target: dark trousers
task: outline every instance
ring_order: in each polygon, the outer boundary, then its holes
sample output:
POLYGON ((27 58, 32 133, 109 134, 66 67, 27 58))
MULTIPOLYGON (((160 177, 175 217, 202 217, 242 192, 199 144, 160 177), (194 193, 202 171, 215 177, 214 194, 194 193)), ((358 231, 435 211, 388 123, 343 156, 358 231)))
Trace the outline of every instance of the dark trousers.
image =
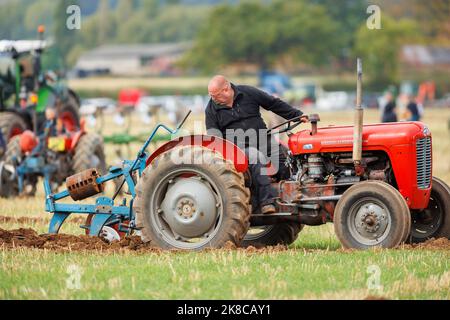
POLYGON ((278 164, 278 170, 275 176, 276 180, 287 179, 290 174, 289 169, 285 166, 286 156, 282 150, 272 153, 271 158, 270 158, 255 148, 245 148, 245 152, 249 160, 249 170, 252 182, 250 187, 252 196, 252 207, 256 210, 266 205, 274 203, 274 198, 278 196, 277 191, 271 186, 272 178, 271 176, 267 175, 266 170, 269 159, 272 159, 272 164, 276 165, 275 160, 278 164))

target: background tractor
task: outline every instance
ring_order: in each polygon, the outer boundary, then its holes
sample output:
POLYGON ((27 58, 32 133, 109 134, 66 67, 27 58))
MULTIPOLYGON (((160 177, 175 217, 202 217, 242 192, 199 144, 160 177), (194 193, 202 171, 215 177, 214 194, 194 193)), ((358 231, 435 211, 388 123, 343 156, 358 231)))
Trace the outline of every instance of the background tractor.
POLYGON ((358 62, 357 106, 354 126, 318 128, 319 115, 309 115, 311 128, 293 134, 292 130, 302 123, 300 117, 287 121, 268 131, 269 135, 287 132, 289 150, 286 164, 290 170, 290 178, 281 180, 273 175, 273 186, 279 192, 275 200, 279 212, 272 214, 260 215, 258 203, 251 203, 249 188, 252 184, 247 173, 248 160, 242 150, 229 141, 214 136, 198 135, 176 138, 166 143, 150 154, 145 151, 159 128, 164 128, 172 134, 177 132, 181 125, 174 131, 161 124, 156 127, 133 161, 126 160, 121 168, 111 168, 106 176, 100 176, 94 168, 76 174, 66 180, 67 190, 53 194, 49 183, 45 180, 46 210, 53 214, 48 232, 57 233, 65 219, 72 213, 89 214, 89 223, 83 226, 93 236, 103 235, 108 239, 120 238, 119 231, 127 235, 138 229, 143 240, 153 246, 169 249, 197 250, 210 247, 219 248, 230 242, 240 246, 288 245, 295 241, 304 224, 314 226, 332 222, 337 236, 345 248, 367 249, 374 247, 393 248, 405 242, 420 242, 433 237, 450 237, 450 188, 441 180, 432 176, 432 139, 430 130, 421 122, 362 125, 363 111, 361 104, 362 67, 358 62), (62 204, 58 201, 69 196, 74 200, 81 200, 102 192, 104 182, 123 176, 123 182, 112 198, 100 196, 93 205, 62 204), (114 203, 119 190, 126 182, 131 195, 130 201, 124 198, 119 206, 114 203))
POLYGON ((39 176, 47 179, 54 189, 61 185, 67 177, 74 173, 96 166, 101 174, 106 172, 106 164, 102 137, 94 133, 87 133, 83 127, 74 131, 70 131, 63 127, 60 119, 55 119, 55 111, 47 109, 47 120, 43 131, 39 136, 28 130, 11 138, 7 146, 4 157, 0 164, 0 197, 11 197, 21 195, 34 196, 39 176))
POLYGON ((49 43, 43 40, 44 27, 38 28, 39 40, 0 41, 0 128, 3 139, 6 143, 13 137, 20 134, 26 130, 30 130, 38 133, 42 132, 45 125, 45 109, 51 107, 57 109, 57 117, 61 120, 68 131, 75 131, 80 125, 80 120, 78 112, 80 101, 75 92, 63 85, 56 74, 49 70, 42 70, 42 56, 49 43))

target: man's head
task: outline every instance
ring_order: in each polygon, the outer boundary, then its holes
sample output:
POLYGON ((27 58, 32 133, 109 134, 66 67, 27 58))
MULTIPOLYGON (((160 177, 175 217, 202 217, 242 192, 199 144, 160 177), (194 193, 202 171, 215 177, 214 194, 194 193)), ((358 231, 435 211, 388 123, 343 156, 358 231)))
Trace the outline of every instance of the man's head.
POLYGON ((220 75, 215 75, 210 81, 208 87, 208 92, 213 101, 219 104, 223 105, 232 106, 234 95, 234 91, 231 86, 231 84, 224 76, 220 75))

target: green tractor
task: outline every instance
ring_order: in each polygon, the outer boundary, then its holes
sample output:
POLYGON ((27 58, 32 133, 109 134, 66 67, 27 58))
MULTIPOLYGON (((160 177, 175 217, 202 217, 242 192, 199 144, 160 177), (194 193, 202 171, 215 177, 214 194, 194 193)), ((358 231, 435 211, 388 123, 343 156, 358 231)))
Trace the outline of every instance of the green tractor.
POLYGON ((38 132, 42 131, 45 123, 45 110, 53 107, 56 111, 57 117, 65 128, 69 131, 75 131, 80 125, 79 109, 80 100, 76 93, 61 82, 52 70, 43 70, 42 59, 44 52, 49 46, 48 42, 43 39, 44 27, 39 27, 38 32, 39 40, 0 41, 0 157, 2 157, 6 145, 11 138, 27 130, 38 132))

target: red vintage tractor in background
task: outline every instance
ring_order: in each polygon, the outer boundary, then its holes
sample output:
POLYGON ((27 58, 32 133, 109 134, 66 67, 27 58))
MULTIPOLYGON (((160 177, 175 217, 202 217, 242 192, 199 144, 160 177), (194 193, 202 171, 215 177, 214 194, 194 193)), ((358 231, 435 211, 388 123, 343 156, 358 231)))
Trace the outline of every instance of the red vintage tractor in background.
MULTIPOLYGON (((106 230, 128 233, 138 229, 143 240, 154 246, 167 249, 197 250, 210 247, 219 248, 230 242, 239 246, 284 245, 293 243, 304 225, 314 226, 332 222, 337 236, 344 247, 362 249, 375 247, 392 248, 404 242, 420 242, 433 237, 450 237, 450 188, 441 180, 432 176, 432 134, 425 124, 418 122, 362 125, 363 111, 361 105, 361 66, 358 62, 357 106, 354 127, 348 126, 318 128, 319 116, 310 115, 311 128, 294 133, 290 132, 301 123, 299 118, 290 120, 278 126, 278 133, 287 133, 289 150, 287 163, 291 172, 289 179, 279 180, 274 176, 273 186, 279 191, 275 199, 278 213, 259 215, 257 203, 250 203, 248 160, 243 151, 230 142, 217 137, 201 135, 183 137, 167 142, 150 155, 144 152, 160 126, 174 134, 180 127, 173 131, 161 124, 156 127, 133 161, 125 160, 123 168, 111 168, 108 175, 98 177, 97 170, 87 170, 67 179, 67 190, 52 195, 50 185, 46 184, 46 211, 53 213, 49 231, 55 234, 70 213, 82 213, 92 215, 86 227, 90 235, 102 235, 106 230), (122 176, 124 181, 112 198, 98 197, 95 205, 58 204, 58 200, 70 196, 75 200, 83 199, 101 192, 103 183, 122 176), (128 207, 125 198, 121 205, 114 205, 115 198, 125 182, 132 197, 128 207)), ((117 232, 109 239, 120 237, 117 232)))

